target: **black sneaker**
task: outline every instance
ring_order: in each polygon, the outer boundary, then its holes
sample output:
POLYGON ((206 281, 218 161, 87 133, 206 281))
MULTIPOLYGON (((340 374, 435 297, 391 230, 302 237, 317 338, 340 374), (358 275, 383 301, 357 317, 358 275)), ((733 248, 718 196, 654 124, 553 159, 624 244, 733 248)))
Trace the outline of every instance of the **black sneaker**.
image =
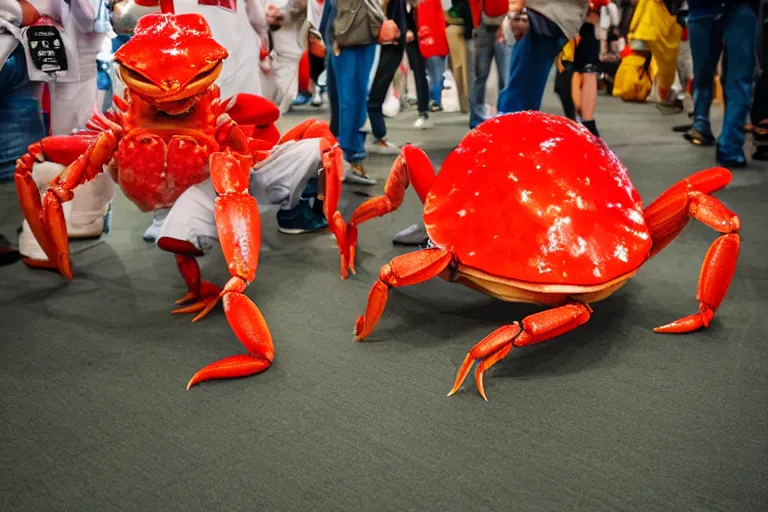
POLYGON ((277 215, 278 231, 282 233, 291 235, 317 232, 322 231, 328 228, 328 224, 324 216, 318 213, 313 209, 308 200, 301 200, 295 209, 289 210, 278 210, 277 215))
POLYGON ((19 260, 21 256, 18 250, 16 250, 11 247, 9 242, 4 236, 0 235, 0 266, 9 265, 14 263, 19 260))
POLYGON ((718 149, 716 152, 716 159, 719 165, 728 169, 732 169, 743 168, 747 166, 746 158, 742 155, 727 158, 723 157, 718 149))

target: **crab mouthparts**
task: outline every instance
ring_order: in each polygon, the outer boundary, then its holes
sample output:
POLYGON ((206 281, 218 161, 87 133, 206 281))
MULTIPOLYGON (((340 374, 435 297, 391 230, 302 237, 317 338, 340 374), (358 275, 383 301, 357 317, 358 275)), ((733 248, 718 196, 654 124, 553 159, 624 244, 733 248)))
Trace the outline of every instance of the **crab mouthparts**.
POLYGON ((154 101, 156 108, 170 115, 178 115, 187 112, 194 106, 197 101, 197 97, 195 96, 184 98, 185 99, 167 101, 159 100, 154 101))

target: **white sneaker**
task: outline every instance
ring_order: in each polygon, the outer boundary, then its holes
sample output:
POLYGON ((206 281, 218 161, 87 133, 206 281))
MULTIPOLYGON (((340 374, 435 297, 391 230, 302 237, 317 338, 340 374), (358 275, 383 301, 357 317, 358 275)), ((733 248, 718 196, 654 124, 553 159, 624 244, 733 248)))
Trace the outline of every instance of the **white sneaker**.
POLYGON ((48 258, 35 238, 27 221, 25 220, 22 226, 22 230, 19 236, 18 245, 20 254, 24 257, 43 261, 48 260, 48 258))
POLYGON ((389 155, 396 155, 400 153, 400 148, 396 145, 390 142, 385 139, 374 139, 372 143, 367 143, 365 148, 368 153, 376 154, 389 155))
POLYGON ((311 100, 311 105, 315 107, 321 107, 323 104, 323 98, 319 87, 315 86, 315 90, 311 100))
POLYGON ((421 129, 430 129, 434 127, 433 121, 427 117, 420 115, 414 124, 414 128, 421 129))
POLYGON ((154 243, 159 237, 162 226, 170 210, 168 209, 163 209, 155 211, 151 224, 145 231, 143 235, 143 241, 150 243, 154 243))

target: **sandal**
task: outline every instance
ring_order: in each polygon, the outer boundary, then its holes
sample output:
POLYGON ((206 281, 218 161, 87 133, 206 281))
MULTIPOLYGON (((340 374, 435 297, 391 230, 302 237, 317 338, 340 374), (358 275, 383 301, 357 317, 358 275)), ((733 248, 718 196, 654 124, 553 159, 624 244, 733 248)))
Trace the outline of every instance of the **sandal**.
POLYGON ((685 139, 695 145, 704 146, 713 146, 715 142, 714 136, 710 135, 706 135, 692 128, 688 132, 683 135, 685 139))

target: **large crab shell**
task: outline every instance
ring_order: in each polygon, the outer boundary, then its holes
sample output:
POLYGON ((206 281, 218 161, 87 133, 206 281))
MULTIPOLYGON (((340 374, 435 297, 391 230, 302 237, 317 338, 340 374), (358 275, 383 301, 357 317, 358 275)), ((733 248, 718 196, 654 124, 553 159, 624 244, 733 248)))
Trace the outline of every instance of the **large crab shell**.
POLYGON ((649 257, 652 241, 644 221, 642 200, 630 181, 627 170, 607 147, 580 125, 562 117, 536 112, 523 112, 499 116, 484 123, 468 134, 446 159, 425 201, 424 220, 428 234, 435 245, 452 249, 460 264, 501 278, 544 285, 601 286, 636 270, 649 257))
POLYGON ((154 83, 169 90, 177 89, 185 85, 212 64, 226 59, 228 55, 227 50, 214 40, 209 26, 202 15, 193 13, 185 14, 163 14, 157 13, 145 15, 139 19, 132 38, 115 52, 115 61, 133 71, 143 75, 154 83))

